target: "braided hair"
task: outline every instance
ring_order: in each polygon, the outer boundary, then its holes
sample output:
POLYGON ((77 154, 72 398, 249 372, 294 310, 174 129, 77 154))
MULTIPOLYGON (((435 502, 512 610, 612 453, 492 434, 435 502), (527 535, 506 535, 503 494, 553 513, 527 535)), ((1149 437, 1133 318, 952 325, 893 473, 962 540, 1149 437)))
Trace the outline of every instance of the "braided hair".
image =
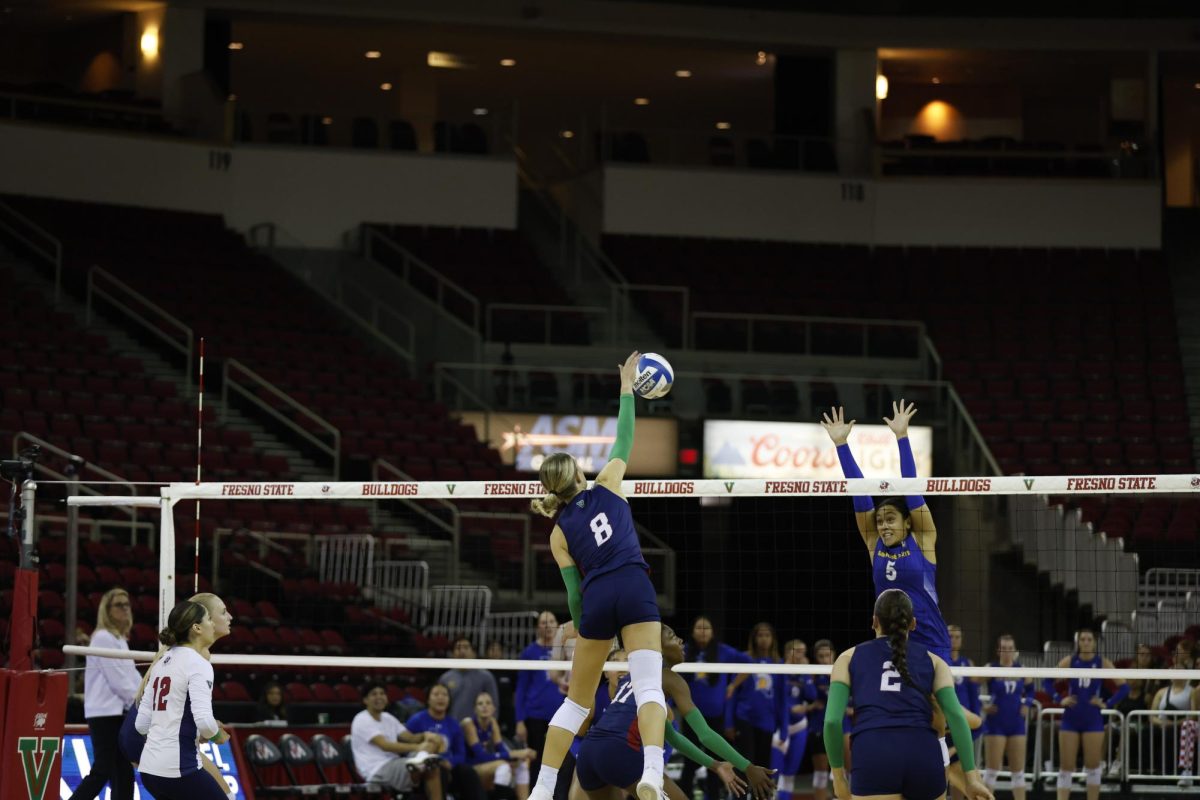
POLYGON ((874 608, 874 614, 879 621, 882 634, 887 637, 891 650, 893 667, 900 675, 904 683, 917 688, 908 670, 907 657, 908 634, 914 618, 912 601, 904 591, 899 589, 888 589, 881 593, 877 599, 874 608))

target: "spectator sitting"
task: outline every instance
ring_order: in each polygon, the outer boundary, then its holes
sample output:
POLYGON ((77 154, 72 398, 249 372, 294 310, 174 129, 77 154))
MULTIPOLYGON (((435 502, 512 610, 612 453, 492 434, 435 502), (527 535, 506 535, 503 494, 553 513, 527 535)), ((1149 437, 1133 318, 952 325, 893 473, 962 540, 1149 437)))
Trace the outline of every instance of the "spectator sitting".
POLYGON ((440 740, 439 754, 445 782, 449 784, 450 792, 459 800, 484 800, 485 795, 478 773, 467 763, 465 739, 459 722, 448 714, 451 698, 449 690, 443 684, 436 684, 429 690, 426 709, 407 719, 406 728, 413 733, 435 734, 440 740))
MULTIPOLYGON (((482 691, 489 694, 495 707, 499 708, 499 693, 496 681, 489 671, 481 669, 451 669, 442 674, 437 682, 447 688, 452 699, 449 713, 452 719, 459 720, 469 717, 473 713, 475 706, 475 700, 482 691)), ((454 640, 451 657, 458 659, 474 659, 478 656, 469 638, 465 636, 460 636, 454 640)))
POLYGON ((266 722, 287 721, 287 708, 284 702, 284 694, 281 686, 278 682, 272 681, 265 685, 262 697, 257 706, 255 720, 257 722, 266 722))
POLYGON ((444 747, 442 738, 432 734, 413 734, 394 716, 384 710, 389 702, 385 688, 381 683, 370 683, 362 690, 365 709, 356 715, 351 724, 351 747, 356 769, 366 782, 381 785, 400 792, 411 791, 419 781, 428 800, 443 800, 441 770, 423 768, 422 764, 444 747))
POLYGON ((503 741, 491 697, 485 692, 480 692, 476 698, 474 715, 460 720, 468 753, 468 760, 479 775, 484 789, 490 792, 496 787, 515 787, 516 800, 526 800, 529 793, 529 760, 536 755, 529 749, 509 751, 503 741))

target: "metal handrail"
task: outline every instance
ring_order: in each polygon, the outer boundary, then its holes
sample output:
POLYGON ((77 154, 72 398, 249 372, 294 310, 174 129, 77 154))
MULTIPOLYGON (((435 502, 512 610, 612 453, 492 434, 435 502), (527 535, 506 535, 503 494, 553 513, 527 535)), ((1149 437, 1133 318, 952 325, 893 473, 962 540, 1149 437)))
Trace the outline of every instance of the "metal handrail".
MULTIPOLYGON (((1169 759, 1177 771, 1172 774, 1161 774, 1134 772, 1130 759, 1130 741, 1133 737, 1129 734, 1136 724, 1139 733, 1138 768, 1142 765, 1140 742, 1140 733, 1150 732, 1149 758, 1152 764, 1155 760, 1155 753, 1153 732, 1161 731, 1165 738, 1166 728, 1154 725, 1154 718, 1194 718, 1200 725, 1200 711, 1190 710, 1177 710, 1139 709, 1128 712, 1124 718, 1124 728, 1121 745, 1122 779, 1126 781, 1176 781, 1183 777, 1178 771, 1178 758, 1169 759), (1148 722, 1143 725, 1138 722, 1142 718, 1146 718, 1148 722)), ((1174 732, 1175 755, 1181 745, 1179 728, 1173 726, 1174 732)), ((1164 753, 1159 757, 1168 755, 1164 753)))
POLYGON ((860 327, 862 335, 861 357, 869 357, 869 334, 873 329, 884 328, 913 328, 917 333, 919 342, 927 337, 924 322, 905 320, 889 320, 858 318, 747 313, 737 312, 716 312, 698 311, 691 314, 691 343, 696 343, 697 322, 707 319, 715 319, 744 322, 747 329, 747 352, 754 352, 753 325, 757 322, 779 322, 801 324, 805 325, 805 348, 802 354, 811 354, 812 346, 811 325, 835 324, 860 327))
MULTIPOLYGON (((460 527, 458 507, 445 499, 435 498, 426 499, 420 502, 401 496, 395 497, 380 497, 379 500, 399 501, 435 526, 448 533, 457 541, 458 536, 456 532, 460 527), (421 503, 431 503, 447 511, 453 522, 448 522, 430 511, 421 503)), ((405 482, 417 482, 412 476, 384 458, 376 458, 372 463, 371 472, 373 481, 386 480, 382 473, 389 473, 405 482)))
MULTIPOLYGON (((380 263, 374 254, 374 248, 381 243, 402 257, 402 278, 411 285, 410 272, 413 268, 425 274, 436 282, 436 299, 437 305, 452 316, 457 317, 445 304, 446 294, 450 293, 457 296, 468 304, 471 310, 469 326, 472 331, 478 332, 480 328, 480 303, 476 296, 454 281, 449 279, 405 248, 370 226, 363 226, 366 257, 380 263)), ((458 320, 466 325, 466 321, 458 320)))
POLYGON ((537 304, 503 303, 489 303, 485 308, 485 321, 484 338, 488 341, 493 341, 494 311, 525 311, 542 314, 544 322, 544 338, 542 344, 553 344, 551 320, 555 314, 582 315, 602 316, 611 314, 611 308, 602 306, 543 305, 537 304))
POLYGON ((979 452, 983 458, 985 464, 991 471, 992 475, 1002 476, 1003 472, 962 400, 952 383, 940 380, 935 382, 944 385, 952 408, 954 409, 960 422, 966 426, 973 445, 979 452))
POLYGON ((191 327, 106 270, 98 266, 93 266, 88 270, 86 300, 86 325, 91 326, 94 309, 94 296, 103 298, 185 357, 185 395, 191 396, 194 353, 194 333, 191 327), (157 317, 181 334, 183 341, 168 334, 161 326, 97 284, 105 282, 119 289, 143 307, 153 312, 157 317))
MULTIPOLYGON (((1057 775, 1058 762, 1056 757, 1057 739, 1055 732, 1055 718, 1061 717, 1066 709, 1059 707, 1050 707, 1040 710, 1036 719, 1037 730, 1035 741, 1034 769, 1035 773, 1034 779, 1035 783, 1047 777, 1057 775), (1043 772, 1043 763, 1046 759, 1052 763, 1053 769, 1049 772, 1043 772), (1042 730, 1047 722, 1050 729, 1048 734, 1042 730), (1043 746, 1047 752, 1043 756, 1043 746)), ((1106 723, 1115 721, 1120 728, 1122 744, 1128 741, 1128 729, 1125 715, 1114 709, 1103 708, 1101 714, 1106 723)), ((1120 752, 1113 746, 1111 737, 1106 737, 1109 749, 1108 758, 1102 759, 1110 765, 1113 761, 1112 756, 1120 752)), ((1086 778, 1086 772, 1072 770, 1072 778, 1086 778)), ((1122 765, 1123 774, 1127 766, 1122 765)))
POLYGON ((39 235, 48 242, 49 247, 40 245, 11 225, 0 219, 0 227, 42 257, 49 261, 54 268, 54 305, 59 305, 61 295, 63 262, 61 241, 31 219, 15 209, 6 202, 0 201, 0 210, 13 217, 27 228, 39 235))
MULTIPOLYGON (((410 373, 415 371, 415 357, 416 327, 410 320, 379 300, 376 293, 350 280, 344 272, 339 270, 334 277, 333 292, 319 291, 320 295, 334 305, 381 344, 408 364, 410 373), (399 340, 383 330, 381 318, 386 318, 403 330, 403 340, 399 340), (360 312, 355 298, 365 299, 366 313, 360 312)), ((285 229, 272 221, 253 225, 246 234, 252 246, 269 251, 277 249, 277 240, 281 234, 291 241, 296 249, 305 250, 305 246, 285 229)), ((309 279, 310 275, 300 274, 301 279, 309 279)))
MULTIPOLYGON (((15 459, 21 450, 20 443, 25 442, 37 445, 43 450, 65 459, 73 457, 72 453, 28 432, 20 431, 13 436, 12 452, 15 459)), ((79 481, 79 492, 93 496, 104 496, 112 492, 93 489, 86 485, 86 481, 79 476, 69 476, 42 463, 36 463, 35 468, 56 480, 65 481, 79 481)), ((106 482, 118 484, 132 496, 138 496, 137 487, 125 477, 89 463, 85 462, 81 468, 94 472, 102 477, 106 482)), ((130 516, 131 536, 139 523, 137 517, 138 510, 136 506, 117 506, 121 511, 130 516)))
MULTIPOLYGON (((164 112, 160 109, 150 108, 97 101, 63 98, 25 93, 7 92, 0 92, 0 97, 17 101, 26 101, 73 108, 102 111, 111 111, 144 116, 163 118, 164 112)), ((14 107, 9 116, 13 118, 18 118, 14 107)))
POLYGON ((234 391, 272 416, 317 448, 331 457, 333 463, 332 476, 335 480, 340 477, 341 433, 338 428, 309 408, 236 359, 226 359, 223 368, 222 395, 222 407, 226 414, 229 407, 229 391, 234 391), (257 388, 263 389, 312 421, 331 434, 333 441, 331 445, 317 437, 261 398, 253 391, 237 383, 234 376, 235 371, 249 378, 257 388))
POLYGON ((620 310, 621 330, 627 333, 630 327, 630 319, 633 313, 632 306, 632 294, 637 293, 664 293, 681 295, 680 336, 680 348, 685 349, 692 349, 695 340, 690 335, 692 326, 690 322, 691 307, 690 288, 686 286, 655 284, 643 284, 623 283, 616 286, 616 293, 621 299, 620 310))

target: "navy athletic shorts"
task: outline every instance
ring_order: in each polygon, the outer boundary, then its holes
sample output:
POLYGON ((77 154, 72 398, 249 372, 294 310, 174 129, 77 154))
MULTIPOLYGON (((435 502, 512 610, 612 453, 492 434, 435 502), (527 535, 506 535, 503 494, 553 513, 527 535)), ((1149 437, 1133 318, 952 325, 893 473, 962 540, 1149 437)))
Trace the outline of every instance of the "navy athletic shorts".
POLYGON ((851 793, 860 796, 898 794, 909 800, 933 800, 943 795, 947 787, 942 750, 937 737, 931 729, 901 728, 869 729, 853 735, 852 749, 851 793))
POLYGON ((583 591, 582 610, 579 633, 585 638, 599 640, 613 639, 625 626, 637 623, 661 620, 655 591, 645 567, 631 564, 598 576, 583 591))

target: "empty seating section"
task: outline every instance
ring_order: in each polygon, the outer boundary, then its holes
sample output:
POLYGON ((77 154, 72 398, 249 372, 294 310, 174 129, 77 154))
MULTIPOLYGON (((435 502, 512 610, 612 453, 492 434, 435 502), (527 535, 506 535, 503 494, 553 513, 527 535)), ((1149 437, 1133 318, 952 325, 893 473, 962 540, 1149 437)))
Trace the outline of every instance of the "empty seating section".
MULTIPOLYGON (((497 455, 478 442, 473 430, 449 418, 444 407, 427 398, 423 385, 406 374, 401 363, 374 353, 321 299, 268 259, 252 251, 215 216, 20 197, 9 201, 64 242, 66 282, 81 286, 91 265, 102 266, 205 337, 210 358, 235 358, 341 430, 343 455, 362 464, 378 457, 387 458, 419 479, 432 476, 434 469, 460 479, 471 473, 481 479, 502 476, 497 455)), ((253 478, 251 470, 265 468, 247 449, 211 464, 213 477, 224 477, 222 470, 253 478)), ((315 428, 315 422, 265 392, 259 395, 303 426, 315 428)))
MULTIPOLYGON (((190 398, 180 398, 174 384, 145 376, 141 361, 114 353, 105 338, 83 329, 69 313, 55 311, 37 291, 14 284, 10 275, 0 271, 0 282, 8 289, 0 294, 0 334, 11 350, 0 364, 0 437, 9 443, 17 432, 26 432, 132 481, 169 481, 184 479, 195 466, 195 407, 190 398)), ((209 411, 210 446, 207 450, 211 468, 223 475, 226 465, 239 465, 238 474, 268 479, 289 474, 287 459, 260 457, 248 448, 250 437, 216 426, 209 411)), ((41 462, 61 472, 66 463, 49 453, 41 462)))
MULTIPOLYGON (((481 323, 493 342, 545 342, 547 337, 546 317, 527 310, 494 308, 488 313, 485 307, 495 304, 574 306, 574 302, 552 273, 543 267, 532 247, 515 231, 489 229, 407 226, 376 226, 379 230, 443 275, 476 297, 480 305, 481 323)), ((551 315, 549 333, 552 341, 564 344, 586 344, 590 341, 587 317, 564 310, 551 315)))
MULTIPOLYGON (((1158 252, 1083 250, 858 247, 642 236, 606 236, 604 250, 632 282, 653 265, 656 283, 689 286, 694 311, 853 317, 923 321, 943 361, 945 378, 954 384, 1004 472, 1034 474, 1180 473, 1193 470, 1193 454, 1175 320, 1169 302, 1169 277, 1158 252)), ((1200 523, 1200 505, 1132 497, 1128 499, 1080 501, 1086 520, 1113 534, 1150 542, 1179 543, 1195 540, 1200 523)), ((696 348, 746 350, 745 323, 710 320, 695 325, 696 348)), ((642 313, 666 335, 679 327, 679 307, 654 296, 640 298, 642 313)), ((706 386, 710 403, 728 397, 727 387, 706 386)), ((764 414, 772 407, 765 391, 760 391, 764 414)), ((803 351, 800 340, 791 338, 791 351, 803 351)))

